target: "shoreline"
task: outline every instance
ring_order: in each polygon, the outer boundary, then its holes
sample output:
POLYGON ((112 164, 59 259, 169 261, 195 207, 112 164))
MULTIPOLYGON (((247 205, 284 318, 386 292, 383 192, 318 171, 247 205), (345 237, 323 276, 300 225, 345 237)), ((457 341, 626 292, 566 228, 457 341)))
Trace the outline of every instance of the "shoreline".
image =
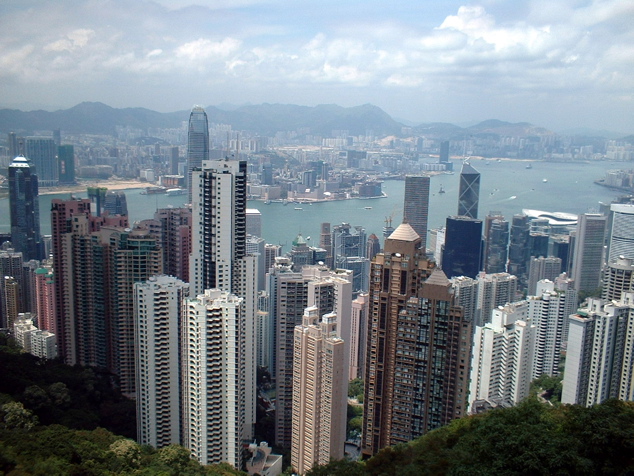
POLYGON ((86 192, 88 187, 103 187, 109 190, 121 190, 141 188, 145 188, 152 185, 150 183, 131 180, 122 180, 120 181, 90 181, 82 182, 76 185, 65 185, 57 187, 43 187, 39 188, 39 195, 45 195, 62 194, 86 192))

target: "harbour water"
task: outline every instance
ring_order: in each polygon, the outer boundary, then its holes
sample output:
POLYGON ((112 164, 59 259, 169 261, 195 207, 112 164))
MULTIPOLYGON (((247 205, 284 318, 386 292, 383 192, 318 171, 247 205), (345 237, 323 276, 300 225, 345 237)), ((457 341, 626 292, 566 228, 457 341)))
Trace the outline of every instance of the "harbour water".
MULTIPOLYGON (((556 163, 534 162, 531 169, 526 169, 527 162, 515 161, 478 160, 471 163, 481 174, 479 217, 483 219, 490 210, 500 211, 509 220, 524 208, 575 213, 597 211, 599 202, 609 202, 621 193, 596 185, 593 181, 604 176, 606 170, 621 168, 618 164, 606 162, 582 163, 556 163)), ((310 243, 318 244, 321 222, 330 222, 333 226, 344 222, 363 226, 368 234, 374 233, 380 237, 386 220, 391 217, 393 226, 398 226, 402 220, 404 181, 385 181, 382 186, 387 198, 316 203, 312 205, 271 203, 267 205, 259 201, 250 201, 248 207, 259 209, 262 215, 263 238, 269 243, 284 244, 284 251, 288 251, 294 238, 300 233, 306 238, 311 237, 310 243)), ((455 175, 436 175, 431 178, 429 228, 433 228, 443 225, 447 216, 456 214, 457 209, 460 163, 455 162, 455 175), (446 191, 442 194, 438 193, 441 186, 446 191)), ((186 196, 150 195, 140 195, 141 189, 125 190, 131 222, 152 217, 155 208, 171 206, 182 206, 186 196)), ((53 198, 68 198, 70 194, 40 195, 41 232, 50 235, 50 205, 53 198)), ((0 201, 0 232, 10 232, 8 198, 0 201)), ((87 194, 74 194, 83 197, 87 194)))

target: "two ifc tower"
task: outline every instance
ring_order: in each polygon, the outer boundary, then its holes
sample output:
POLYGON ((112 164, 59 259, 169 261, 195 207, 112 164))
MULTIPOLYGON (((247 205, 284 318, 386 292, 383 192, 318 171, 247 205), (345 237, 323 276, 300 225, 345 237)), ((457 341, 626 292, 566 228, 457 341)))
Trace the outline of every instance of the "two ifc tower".
MULTIPOLYGON (((478 213, 480 182, 480 174, 469 162, 464 161, 460 175, 458 207, 456 216, 447 217, 446 225, 445 244, 441 264, 443 270, 448 277, 459 276, 467 276, 475 278, 481 269, 483 245, 482 240, 482 221, 477 218, 478 213)), ((425 250, 428 221, 430 182, 430 176, 407 176, 405 182, 404 205, 404 219, 418 234, 422 239, 421 248, 425 250)))

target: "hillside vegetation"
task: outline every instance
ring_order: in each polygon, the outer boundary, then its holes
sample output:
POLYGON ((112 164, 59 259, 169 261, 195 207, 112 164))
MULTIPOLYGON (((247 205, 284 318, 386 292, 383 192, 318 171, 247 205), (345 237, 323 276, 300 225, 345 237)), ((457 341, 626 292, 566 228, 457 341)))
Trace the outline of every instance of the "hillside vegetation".
POLYGON ((529 399, 516 407, 496 410, 483 414, 459 419, 412 442, 384 449, 364 463, 350 462, 334 462, 326 466, 314 468, 309 474, 313 476, 340 475, 350 476, 373 475, 377 476, 390 475, 410 476, 427 475, 550 475, 558 474, 591 475, 618 475, 634 473, 634 402, 611 401, 588 408, 577 406, 565 406, 554 407, 529 399))

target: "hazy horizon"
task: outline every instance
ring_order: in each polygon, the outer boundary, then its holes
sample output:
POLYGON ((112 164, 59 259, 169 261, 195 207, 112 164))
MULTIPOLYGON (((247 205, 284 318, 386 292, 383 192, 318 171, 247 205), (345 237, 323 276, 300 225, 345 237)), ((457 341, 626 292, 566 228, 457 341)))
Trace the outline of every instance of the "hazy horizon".
POLYGON ((0 4, 0 60, 3 89, 2 107, 52 110, 69 108, 85 101, 102 102, 116 108, 141 107, 162 112, 184 111, 194 105, 279 103, 304 105, 335 104, 347 107, 370 103, 380 107, 393 117, 413 123, 437 122, 472 123, 492 118, 510 122, 528 122, 557 131, 583 128, 628 133, 634 132, 634 3, 627 0, 542 0, 461 2, 422 0, 418 2, 336 2, 329 0, 317 3, 299 0, 291 6, 279 0, 198 0, 119 1, 63 0, 48 3, 33 0, 8 0, 0 4))

